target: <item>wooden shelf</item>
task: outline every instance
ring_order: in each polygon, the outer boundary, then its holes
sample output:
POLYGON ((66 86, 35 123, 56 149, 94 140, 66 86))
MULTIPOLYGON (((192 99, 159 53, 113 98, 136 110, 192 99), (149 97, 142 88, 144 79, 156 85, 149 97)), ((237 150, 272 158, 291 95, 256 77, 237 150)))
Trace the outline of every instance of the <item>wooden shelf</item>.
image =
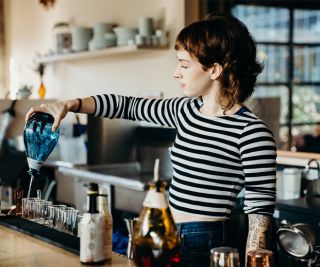
POLYGON ((152 46, 149 47, 133 45, 129 45, 131 46, 126 46, 112 47, 99 50, 92 51, 76 52, 67 54, 51 55, 44 56, 38 57, 35 60, 36 63, 50 63, 68 61, 72 61, 86 59, 101 57, 111 55, 130 53, 142 50, 151 50, 168 49, 168 47, 156 47, 152 46))

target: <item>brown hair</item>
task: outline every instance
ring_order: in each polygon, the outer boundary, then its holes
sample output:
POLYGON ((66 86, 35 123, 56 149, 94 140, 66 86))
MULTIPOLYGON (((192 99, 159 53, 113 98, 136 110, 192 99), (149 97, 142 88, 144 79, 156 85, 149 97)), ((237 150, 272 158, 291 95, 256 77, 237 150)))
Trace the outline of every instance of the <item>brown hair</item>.
POLYGON ((224 111, 230 110, 235 104, 244 102, 247 98, 251 96, 255 88, 256 79, 258 74, 262 71, 263 67, 256 59, 256 43, 245 25, 236 18, 231 16, 221 15, 210 15, 203 20, 195 22, 182 29, 176 39, 175 50, 184 49, 198 60, 202 64, 204 71, 211 67, 216 63, 220 64, 223 69, 221 76, 222 88, 219 101, 224 111))

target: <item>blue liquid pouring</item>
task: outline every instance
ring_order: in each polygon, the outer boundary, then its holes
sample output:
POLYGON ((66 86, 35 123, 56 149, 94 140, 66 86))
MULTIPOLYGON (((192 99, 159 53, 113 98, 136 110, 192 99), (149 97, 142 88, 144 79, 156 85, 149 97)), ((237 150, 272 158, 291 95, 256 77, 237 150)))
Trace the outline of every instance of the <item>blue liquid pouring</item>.
POLYGON ((31 176, 30 184, 29 186, 28 197, 30 197, 31 186, 34 179, 34 176, 38 175, 42 164, 48 157, 54 148, 58 141, 59 135, 59 129, 53 132, 52 127, 54 120, 53 116, 47 113, 36 112, 30 117, 25 126, 24 131, 24 141, 26 152, 29 168, 29 172, 31 176))

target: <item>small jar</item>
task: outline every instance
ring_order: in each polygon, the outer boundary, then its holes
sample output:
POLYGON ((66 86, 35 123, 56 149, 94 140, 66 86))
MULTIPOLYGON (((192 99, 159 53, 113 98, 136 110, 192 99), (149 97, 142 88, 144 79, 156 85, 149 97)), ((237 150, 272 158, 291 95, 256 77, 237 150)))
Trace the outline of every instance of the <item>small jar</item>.
POLYGON ((64 22, 59 22, 61 23, 56 23, 53 28, 52 35, 52 47, 54 54, 63 54, 70 53, 72 49, 72 36, 70 28, 68 23, 64 22))

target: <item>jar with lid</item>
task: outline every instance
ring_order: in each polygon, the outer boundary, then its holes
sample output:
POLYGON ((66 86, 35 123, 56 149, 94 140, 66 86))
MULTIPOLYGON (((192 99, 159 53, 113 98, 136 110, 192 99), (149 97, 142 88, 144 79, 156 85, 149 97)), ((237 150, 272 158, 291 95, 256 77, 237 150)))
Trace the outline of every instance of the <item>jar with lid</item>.
POLYGON ((71 52, 72 44, 72 39, 71 30, 69 26, 69 23, 65 22, 59 22, 54 25, 52 32, 52 49, 54 54, 64 54, 69 53, 71 52))

